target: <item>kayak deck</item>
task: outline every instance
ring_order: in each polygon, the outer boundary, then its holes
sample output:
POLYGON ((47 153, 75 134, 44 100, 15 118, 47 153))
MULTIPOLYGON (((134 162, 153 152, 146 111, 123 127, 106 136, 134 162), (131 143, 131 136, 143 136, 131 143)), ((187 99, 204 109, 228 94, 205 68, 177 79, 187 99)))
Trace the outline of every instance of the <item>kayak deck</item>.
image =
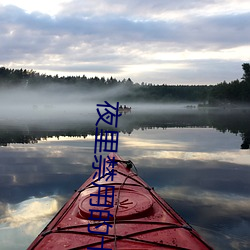
POLYGON ((119 249, 124 250, 141 249, 145 250, 170 249, 212 249, 187 222, 183 219, 149 186, 134 172, 131 169, 132 166, 130 161, 125 161, 116 154, 112 152, 109 156, 111 160, 114 156, 116 163, 114 170, 115 175, 113 181, 108 180, 108 172, 100 179, 94 177, 94 173, 74 194, 72 197, 38 236, 28 249, 119 249), (98 210, 103 209, 96 205, 101 200, 106 204, 105 210, 102 214, 102 221, 98 221, 98 210), (106 235, 107 227, 109 232, 106 235))

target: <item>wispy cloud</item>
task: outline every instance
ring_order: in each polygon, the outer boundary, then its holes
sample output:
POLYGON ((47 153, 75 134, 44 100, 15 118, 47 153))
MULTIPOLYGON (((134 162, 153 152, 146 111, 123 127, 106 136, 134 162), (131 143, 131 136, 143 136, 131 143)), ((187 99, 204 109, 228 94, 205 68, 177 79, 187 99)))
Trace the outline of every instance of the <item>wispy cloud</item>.
POLYGON ((155 83, 215 83, 225 80, 232 80, 241 77, 241 63, 250 59, 246 54, 242 57, 242 48, 249 51, 250 31, 249 25, 250 20, 249 1, 242 1, 240 5, 235 1, 195 1, 164 1, 160 0, 152 1, 130 0, 126 2, 109 0, 89 0, 83 1, 76 0, 66 2, 57 14, 53 16, 38 11, 28 12, 20 6, 8 5, 0 5, 0 50, 1 56, 0 63, 5 66, 14 67, 32 68, 39 71, 63 75, 68 74, 107 76, 114 76, 120 79, 130 77, 136 81, 151 81, 155 83), (234 52, 234 57, 229 57, 230 50, 234 52))

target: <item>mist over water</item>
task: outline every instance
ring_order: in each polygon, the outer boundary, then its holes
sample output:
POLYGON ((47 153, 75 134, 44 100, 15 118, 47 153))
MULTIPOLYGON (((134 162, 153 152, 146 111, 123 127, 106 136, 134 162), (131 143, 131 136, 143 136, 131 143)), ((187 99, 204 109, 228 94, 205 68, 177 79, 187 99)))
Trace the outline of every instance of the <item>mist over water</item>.
POLYGON ((96 104, 104 104, 104 100, 115 106, 117 100, 121 104, 132 108, 131 112, 123 113, 119 120, 119 154, 125 159, 130 159, 138 166, 139 174, 149 185, 154 186, 159 194, 177 210, 188 222, 196 227, 216 249, 246 249, 250 246, 249 237, 250 219, 247 213, 250 208, 248 179, 250 175, 249 166, 249 150, 240 150, 243 140, 249 146, 250 130, 250 119, 249 110, 233 109, 199 109, 196 103, 165 103, 131 102, 127 88, 118 87, 108 90, 89 90, 63 85, 54 85, 36 88, 0 89, 0 189, 0 240, 4 249, 25 249, 62 205, 72 195, 72 191, 80 186, 92 173, 95 126, 98 117, 96 104), (121 92, 128 95, 127 99, 118 99, 121 92), (11 242, 14 234, 16 243, 11 242))
POLYGON ((93 99, 93 94, 81 93, 69 87, 61 86, 53 86, 49 87, 36 89, 5 89, 0 92, 0 107, 1 119, 9 119, 13 120, 17 119, 26 120, 33 120, 54 119, 67 118, 67 116, 72 116, 75 118, 79 118, 80 115, 86 114, 93 110, 91 106, 91 99, 93 99))
MULTIPOLYGON (((121 94, 129 94, 126 88, 119 86, 111 90, 85 90, 70 86, 53 84, 48 86, 35 88, 32 89, 25 87, 20 88, 0 89, 0 122, 6 122, 10 121, 15 122, 25 122, 30 123, 35 122, 65 120, 88 120, 94 115, 96 115, 96 104, 104 104, 104 101, 108 101, 111 105, 115 105, 118 98, 121 94)), ((129 100, 119 102, 121 105, 125 105, 128 107, 132 107, 133 112, 148 112, 153 110, 155 112, 184 110, 187 104, 181 103, 167 104, 143 103, 134 103, 129 100)))

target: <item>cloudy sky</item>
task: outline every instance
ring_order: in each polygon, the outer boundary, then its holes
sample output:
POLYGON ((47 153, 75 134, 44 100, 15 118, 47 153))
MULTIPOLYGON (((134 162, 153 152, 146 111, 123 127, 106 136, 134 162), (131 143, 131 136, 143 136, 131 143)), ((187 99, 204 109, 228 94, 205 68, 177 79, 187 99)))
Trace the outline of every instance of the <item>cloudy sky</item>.
POLYGON ((239 78, 243 75, 241 64, 250 61, 250 0, 244 0, 151 0, 128 0, 124 1, 112 0, 45 0, 41 1, 27 0, 0 0, 0 66, 12 68, 21 68, 32 69, 41 73, 65 75, 80 75, 104 77, 112 76, 121 79, 130 77, 134 82, 150 82, 156 84, 215 84, 224 80, 229 81, 239 78))

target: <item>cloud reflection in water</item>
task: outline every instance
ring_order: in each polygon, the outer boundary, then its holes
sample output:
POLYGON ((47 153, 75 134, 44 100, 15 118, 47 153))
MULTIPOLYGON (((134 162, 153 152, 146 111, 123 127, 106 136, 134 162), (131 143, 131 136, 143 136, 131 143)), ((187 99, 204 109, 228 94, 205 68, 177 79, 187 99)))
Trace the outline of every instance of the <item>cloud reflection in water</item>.
POLYGON ((227 132, 222 133, 214 129, 206 128, 169 128, 165 129, 138 130, 131 136, 125 136, 121 137, 122 150, 119 153, 132 160, 136 165, 140 176, 150 185, 155 187, 156 191, 190 223, 195 226, 204 237, 217 249, 250 249, 250 217, 249 213, 250 209, 250 200, 249 196, 250 190, 249 182, 250 178, 250 170, 249 166, 250 158, 249 151, 244 151, 235 149, 235 145, 239 145, 241 141, 240 137, 227 132))
MULTIPOLYGON (((249 186, 250 172, 249 164, 250 160, 249 152, 237 150, 242 138, 229 133, 222 133, 214 129, 206 128, 168 128, 160 129, 134 130, 131 135, 120 133, 119 141, 119 154, 125 159, 130 159, 135 163, 140 175, 149 185, 154 186, 157 192, 168 202, 189 222, 199 228, 203 235, 219 249, 244 249, 243 245, 249 246, 250 219, 248 213, 250 206, 249 196, 250 190, 249 186)), ((9 241, 16 235, 16 249, 21 249, 28 245, 35 237, 31 237, 32 230, 36 234, 33 226, 37 225, 37 234, 44 225, 43 221, 47 218, 46 224, 49 220, 49 214, 43 213, 46 208, 46 200, 51 211, 56 208, 55 199, 58 203, 58 196, 52 196, 58 194, 66 199, 71 195, 73 190, 79 187, 92 172, 91 165, 93 160, 94 136, 85 138, 53 138, 46 141, 41 141, 34 145, 22 145, 18 144, 2 149, 0 166, 1 174, 0 188, 2 188, 0 209, 3 213, 0 223, 2 226, 0 239, 13 249, 9 241), (42 212, 36 213, 36 207, 39 205, 42 212), (27 198, 33 195, 37 197, 30 200, 27 198), (26 223, 25 219, 32 220, 32 223, 26 223), (34 211, 34 216, 29 212, 34 211)))
POLYGON ((47 221, 51 219, 61 206, 60 197, 54 196, 38 198, 34 197, 16 204, 6 204, 4 214, 0 218, 0 240, 2 249, 22 249, 24 245, 28 245, 37 235, 44 227, 47 223, 47 221))

